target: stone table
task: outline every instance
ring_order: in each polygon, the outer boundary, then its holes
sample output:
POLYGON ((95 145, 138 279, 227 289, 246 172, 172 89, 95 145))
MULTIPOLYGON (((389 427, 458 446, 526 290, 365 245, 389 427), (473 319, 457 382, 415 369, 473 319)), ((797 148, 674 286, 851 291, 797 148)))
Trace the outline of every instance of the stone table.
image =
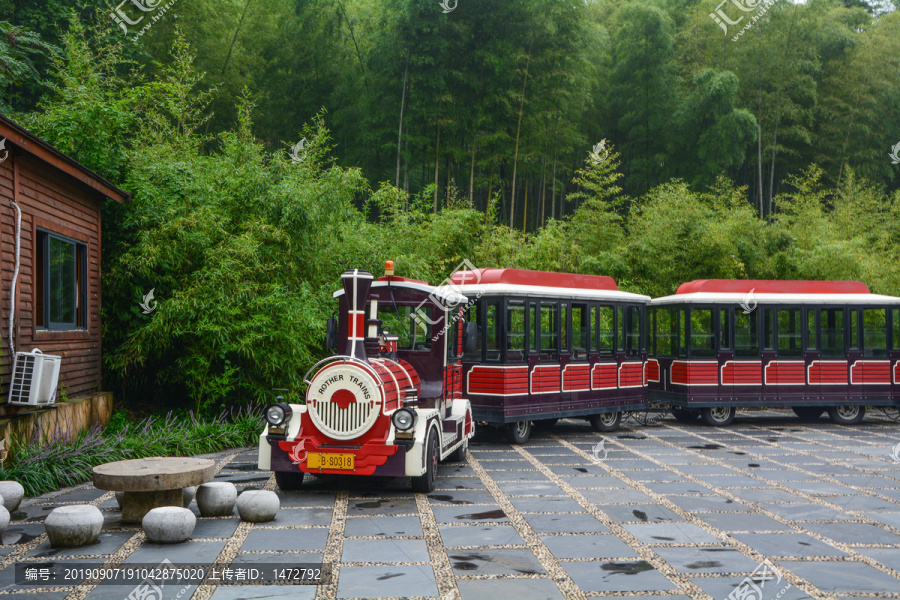
POLYGON ((140 524, 145 514, 154 508, 162 506, 183 506, 182 488, 199 485, 213 479, 215 472, 215 462, 207 459, 176 457, 149 457, 149 458, 126 460, 104 464, 93 468, 93 485, 98 489, 124 492, 122 511, 122 523, 135 523, 140 524))

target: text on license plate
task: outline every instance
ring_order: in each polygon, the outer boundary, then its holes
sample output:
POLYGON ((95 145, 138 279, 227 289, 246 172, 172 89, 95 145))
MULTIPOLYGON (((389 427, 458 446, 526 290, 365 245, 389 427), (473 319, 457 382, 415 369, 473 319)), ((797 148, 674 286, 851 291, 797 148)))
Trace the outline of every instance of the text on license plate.
POLYGON ((331 453, 309 453, 307 461, 308 468, 313 469, 324 469, 351 470, 355 469, 354 462, 355 455, 351 454, 331 453))

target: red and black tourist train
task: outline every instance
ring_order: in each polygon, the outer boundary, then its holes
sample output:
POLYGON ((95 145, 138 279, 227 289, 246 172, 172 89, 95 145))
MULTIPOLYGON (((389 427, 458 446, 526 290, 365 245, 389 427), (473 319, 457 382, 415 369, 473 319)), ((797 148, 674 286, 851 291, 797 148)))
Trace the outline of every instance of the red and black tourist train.
POLYGON ((476 422, 501 429, 508 442, 525 443, 534 427, 550 428, 561 418, 585 419, 599 432, 616 430, 625 411, 668 410, 681 421, 702 420, 713 427, 730 424, 738 407, 791 408, 803 420, 816 420, 826 411, 833 422, 848 425, 860 422, 867 407, 900 407, 900 298, 874 294, 863 283, 847 281, 698 280, 682 284, 674 295, 656 299, 619 290, 611 277, 506 269, 457 270, 441 287, 394 275, 390 260, 382 278, 360 270, 344 272, 337 320, 329 319, 327 341, 336 354, 314 365, 304 378, 307 388, 304 403, 275 402, 265 408, 266 426, 260 437, 259 466, 274 471, 281 489, 298 488, 306 473, 411 477, 415 491, 433 491, 438 461, 463 459, 476 422))

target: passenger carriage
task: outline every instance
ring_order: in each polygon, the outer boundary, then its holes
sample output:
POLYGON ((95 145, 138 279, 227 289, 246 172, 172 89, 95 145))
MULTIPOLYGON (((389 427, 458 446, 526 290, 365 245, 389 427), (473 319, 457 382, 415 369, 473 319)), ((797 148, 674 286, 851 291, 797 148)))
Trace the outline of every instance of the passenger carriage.
POLYGON ((299 488, 306 473, 411 477, 414 491, 433 491, 438 460, 463 460, 474 429, 471 407, 462 394, 459 356, 465 346, 463 323, 452 318, 451 307, 463 306, 467 299, 448 289, 439 289, 420 281, 393 276, 393 263, 387 262, 386 275, 375 280, 369 272, 354 270, 342 274, 343 289, 333 294, 339 301, 339 318, 328 323, 328 346, 337 350, 337 354, 314 365, 304 378, 308 386, 304 403, 287 404, 281 399, 265 408, 267 426, 260 436, 258 463, 260 468, 274 471, 278 485, 283 489, 299 488))
POLYGON ((733 419, 737 407, 790 407, 802 420, 815 420, 827 411, 834 423, 855 424, 863 419, 866 406, 895 407, 900 403, 900 364, 900 298, 873 294, 863 282, 842 281, 697 280, 680 285, 675 295, 654 299, 650 304, 651 349, 648 361, 648 383, 651 403, 670 404, 677 419, 689 421, 700 416, 709 425, 728 425, 733 419))
POLYGON ((645 307, 650 297, 619 291, 616 282, 609 277, 511 269, 478 269, 453 273, 448 287, 469 298, 464 320, 477 324, 476 342, 462 356, 463 394, 471 403, 475 420, 503 427, 508 441, 523 444, 531 433, 532 424, 551 427, 558 419, 567 417, 586 418, 598 432, 617 429, 623 411, 645 409, 647 402, 644 367, 646 356, 645 307))

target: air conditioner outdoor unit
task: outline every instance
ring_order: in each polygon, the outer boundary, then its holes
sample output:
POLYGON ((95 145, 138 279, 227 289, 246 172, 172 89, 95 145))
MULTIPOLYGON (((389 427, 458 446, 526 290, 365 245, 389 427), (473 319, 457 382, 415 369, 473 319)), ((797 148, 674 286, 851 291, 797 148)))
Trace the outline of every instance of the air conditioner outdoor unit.
POLYGON ((34 349, 30 352, 16 352, 11 378, 8 402, 13 405, 48 406, 54 405, 61 360, 60 356, 43 354, 39 349, 34 349))

